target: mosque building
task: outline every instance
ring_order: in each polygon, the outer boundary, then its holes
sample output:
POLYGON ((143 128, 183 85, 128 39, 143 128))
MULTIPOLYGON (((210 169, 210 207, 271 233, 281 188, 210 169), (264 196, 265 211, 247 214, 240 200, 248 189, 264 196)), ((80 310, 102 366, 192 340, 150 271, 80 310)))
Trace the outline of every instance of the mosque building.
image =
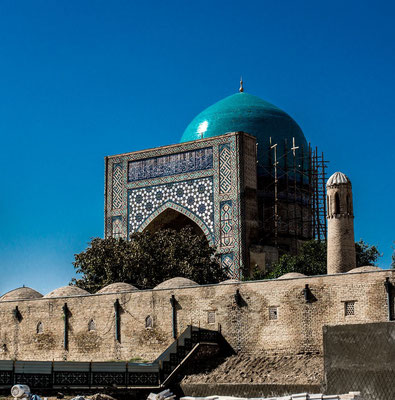
MULTIPOLYGON (((367 390, 371 393, 393 387, 393 363, 377 363, 378 359, 386 361, 394 346, 395 294, 395 271, 356 265, 352 183, 345 174, 338 171, 325 180, 325 160, 307 142, 301 129, 288 114, 258 97, 245 93, 241 85, 240 92, 223 99, 197 115, 188 126, 178 144, 105 157, 105 237, 128 238, 135 232, 188 226, 217 248, 223 266, 229 267, 231 278, 217 284, 201 285, 184 277, 174 277, 161 283, 151 290, 141 290, 126 282, 113 282, 93 294, 75 286, 60 287, 44 295, 28 287, 17 288, 0 296, 0 391, 18 384, 26 384, 33 388, 59 390, 100 388, 136 390, 168 387, 191 374, 199 386, 213 387, 210 383, 230 384, 231 393, 265 386, 285 393, 296 381, 295 392, 305 390, 305 384, 345 391, 367 390), (311 239, 325 239, 327 225, 327 275, 307 276, 297 272, 289 272, 275 279, 242 281, 255 267, 266 268, 282 253, 296 253, 301 242, 311 239), (215 371, 235 371, 219 376, 215 371), (275 375, 274 385, 267 383, 275 375)), ((380 398, 387 399, 395 397, 387 394, 380 398)))
POLYGON ((244 92, 242 80, 239 92, 219 101, 198 114, 186 128, 178 144, 105 157, 105 236, 128 238, 133 232, 190 226, 198 233, 206 236, 209 243, 217 248, 222 264, 230 269, 232 277, 239 277, 255 268, 265 269, 283 253, 297 253, 300 243, 313 238, 326 239, 326 228, 324 159, 308 143, 299 125, 285 112, 260 98, 244 92))

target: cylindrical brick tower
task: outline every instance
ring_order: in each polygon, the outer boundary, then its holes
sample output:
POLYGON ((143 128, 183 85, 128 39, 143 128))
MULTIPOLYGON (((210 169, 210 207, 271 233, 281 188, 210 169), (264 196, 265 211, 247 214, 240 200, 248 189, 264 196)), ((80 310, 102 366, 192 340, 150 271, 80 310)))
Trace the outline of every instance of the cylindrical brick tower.
POLYGON ((327 250, 327 274, 344 273, 356 267, 356 258, 354 236, 354 219, 353 210, 352 187, 349 178, 344 174, 340 172, 336 172, 327 180, 327 213, 328 227, 327 250))

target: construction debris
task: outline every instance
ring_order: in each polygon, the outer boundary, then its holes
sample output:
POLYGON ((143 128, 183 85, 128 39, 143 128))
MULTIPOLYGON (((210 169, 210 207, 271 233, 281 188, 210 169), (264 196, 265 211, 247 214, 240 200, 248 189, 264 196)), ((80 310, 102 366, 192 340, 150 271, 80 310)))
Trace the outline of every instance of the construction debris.
POLYGON ((168 389, 165 390, 157 394, 151 393, 150 394, 147 399, 148 400, 171 400, 175 399, 176 396, 168 389))
POLYGON ((257 398, 244 398, 224 396, 195 397, 183 397, 179 400, 364 400, 359 392, 350 392, 349 394, 339 395, 310 394, 306 393, 295 394, 281 397, 275 397, 265 398, 261 397, 257 398))

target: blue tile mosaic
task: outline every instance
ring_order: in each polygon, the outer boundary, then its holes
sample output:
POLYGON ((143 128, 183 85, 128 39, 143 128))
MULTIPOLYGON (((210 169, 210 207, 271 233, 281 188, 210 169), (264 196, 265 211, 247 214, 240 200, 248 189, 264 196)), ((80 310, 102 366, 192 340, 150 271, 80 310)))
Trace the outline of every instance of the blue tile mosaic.
POLYGON ((130 161, 128 164, 128 181, 132 182, 141 180, 174 175, 209 169, 213 168, 213 151, 212 147, 208 147, 191 151, 177 153, 164 156, 148 158, 142 160, 130 161))
POLYGON ((117 238, 125 237, 124 236, 124 234, 122 222, 122 216, 113 216, 112 219, 112 237, 117 238))
POLYGON ((119 209, 121 208, 123 203, 122 201, 122 197, 123 181, 122 183, 123 173, 122 164, 118 163, 113 165, 112 180, 113 180, 112 191, 112 209, 119 209))
POLYGON ((190 213, 192 213, 204 223, 211 235, 213 234, 214 226, 213 182, 213 177, 204 178, 184 181, 128 190, 128 217, 129 233, 137 232, 144 221, 148 218, 159 208, 166 203, 170 202, 180 206, 190 213))
POLYGON ((239 272, 234 262, 234 256, 233 252, 229 253, 226 253, 221 255, 221 265, 229 271, 229 275, 233 278, 239 278, 239 272))
POLYGON ((230 200, 221 202, 220 207, 220 240, 221 246, 226 247, 231 246, 233 243, 233 211, 232 202, 233 201, 230 200))
POLYGON ((226 143, 219 146, 219 152, 220 174, 219 178, 220 180, 220 193, 223 194, 231 192, 232 181, 231 160, 231 153, 230 144, 226 143))

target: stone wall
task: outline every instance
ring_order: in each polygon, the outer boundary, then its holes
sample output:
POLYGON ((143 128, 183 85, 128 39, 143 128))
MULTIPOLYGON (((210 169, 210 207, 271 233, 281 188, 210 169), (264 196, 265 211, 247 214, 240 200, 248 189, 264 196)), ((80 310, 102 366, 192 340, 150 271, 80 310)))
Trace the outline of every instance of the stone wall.
POLYGON ((393 271, 379 271, 304 278, 200 286, 188 288, 139 291, 123 293, 0 302, 0 359, 39 360, 78 360, 82 361, 121 360, 154 360, 172 341, 172 311, 170 299, 174 293, 177 303, 177 331, 179 335, 190 323, 211 329, 221 329, 223 335, 237 352, 272 354, 322 352, 323 326, 330 325, 387 321, 387 296, 384 285, 385 278, 389 277, 393 281, 395 277, 393 271), (64 322, 62 308, 66 302, 70 311, 69 324, 69 350, 63 349, 64 322), (121 332, 120 343, 115 338, 114 303, 118 298, 121 306, 121 332), (306 302, 303 291, 307 283, 311 292, 311 302, 306 302), (345 316, 345 309, 352 303, 354 315, 345 316), (241 301, 236 305, 235 296, 236 289, 240 289, 241 301), (146 329, 146 319, 150 315, 154 326, 146 329), (20 321, 15 317, 13 311, 17 305, 21 316, 20 321), (41 322, 42 333, 37 333, 37 326, 41 322))
POLYGON ((395 324, 391 322, 383 322, 370 324, 326 327, 324 331, 325 365, 325 379, 327 392, 338 393, 344 391, 361 390, 364 399, 386 400, 395 398, 394 374, 395 366, 395 324))

